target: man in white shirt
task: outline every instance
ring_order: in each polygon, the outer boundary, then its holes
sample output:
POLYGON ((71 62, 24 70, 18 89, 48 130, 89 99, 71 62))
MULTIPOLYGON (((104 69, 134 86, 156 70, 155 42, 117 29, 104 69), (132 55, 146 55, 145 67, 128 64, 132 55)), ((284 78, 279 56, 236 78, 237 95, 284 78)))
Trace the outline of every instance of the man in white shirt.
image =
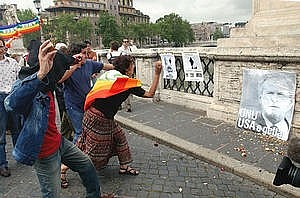
POLYGON ((20 127, 18 123, 15 123, 18 121, 17 116, 6 112, 4 105, 4 100, 11 90, 13 83, 17 78, 20 67, 16 60, 5 56, 7 50, 4 39, 0 37, 0 175, 4 177, 9 177, 11 174, 8 168, 8 162, 6 158, 5 145, 6 147, 6 132, 9 118, 10 118, 11 132, 13 144, 15 145, 18 137, 19 129, 18 127, 20 127))
POLYGON ((121 55, 130 55, 132 51, 129 45, 129 40, 127 39, 123 39, 122 45, 123 46, 119 47, 118 52, 120 52, 121 55))

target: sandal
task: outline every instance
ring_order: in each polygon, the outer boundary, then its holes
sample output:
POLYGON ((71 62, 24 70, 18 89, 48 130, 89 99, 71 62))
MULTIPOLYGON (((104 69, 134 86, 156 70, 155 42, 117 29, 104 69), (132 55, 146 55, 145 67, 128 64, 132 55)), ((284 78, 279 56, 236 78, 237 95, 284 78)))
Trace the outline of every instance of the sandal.
POLYGON ((140 172, 135 169, 128 166, 125 168, 121 168, 120 166, 119 174, 121 174, 134 175, 135 176, 139 174, 139 173, 140 172))
POLYGON ((67 181, 66 174, 68 173, 64 172, 61 172, 61 187, 64 188, 68 188, 69 184, 68 179, 67 181))
POLYGON ((99 198, 116 198, 114 194, 109 194, 101 193, 101 197, 99 198))

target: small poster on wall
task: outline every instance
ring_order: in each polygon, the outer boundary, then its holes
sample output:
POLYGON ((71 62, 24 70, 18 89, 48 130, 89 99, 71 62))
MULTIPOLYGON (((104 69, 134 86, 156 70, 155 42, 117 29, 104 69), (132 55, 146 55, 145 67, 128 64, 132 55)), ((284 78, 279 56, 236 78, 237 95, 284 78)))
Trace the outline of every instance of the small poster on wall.
POLYGON ((185 76, 185 81, 204 81, 203 74, 203 70, 200 58, 198 53, 196 52, 192 53, 183 53, 182 56, 184 70, 185 76))
POLYGON ((160 55, 161 57, 163 69, 163 78, 167 79, 171 79, 176 80, 177 78, 177 74, 175 62, 175 56, 172 54, 162 54, 160 55))
POLYGON ((251 69, 245 69, 243 75, 243 83, 242 94, 237 122, 237 127, 272 136, 286 141, 288 139, 294 108, 296 84, 296 73, 291 72, 251 69))

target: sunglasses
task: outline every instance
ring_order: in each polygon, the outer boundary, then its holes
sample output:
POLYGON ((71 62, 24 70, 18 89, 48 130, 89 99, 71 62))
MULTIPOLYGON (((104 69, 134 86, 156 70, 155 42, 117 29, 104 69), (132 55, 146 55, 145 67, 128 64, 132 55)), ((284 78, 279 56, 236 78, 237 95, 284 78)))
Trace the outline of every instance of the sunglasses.
POLYGON ((126 40, 122 42, 127 43, 130 42, 126 40))

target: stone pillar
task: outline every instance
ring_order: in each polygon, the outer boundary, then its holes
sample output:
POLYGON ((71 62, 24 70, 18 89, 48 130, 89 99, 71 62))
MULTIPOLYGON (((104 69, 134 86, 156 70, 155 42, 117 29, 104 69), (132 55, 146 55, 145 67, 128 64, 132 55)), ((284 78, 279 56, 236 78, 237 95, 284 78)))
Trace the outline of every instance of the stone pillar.
POLYGON ((254 47, 265 48, 296 47, 300 47, 300 1, 272 0, 253 0, 252 6, 252 15, 245 28, 234 28, 231 30, 230 39, 218 39, 218 47, 254 47))
POLYGON ((230 38, 218 40, 218 45, 215 56, 214 91, 214 100, 208 111, 208 115, 215 118, 235 122, 239 108, 242 86, 242 76, 244 68, 251 68, 271 70, 292 71, 296 72, 298 76, 297 81, 297 88, 294 115, 292 123, 292 133, 300 135, 300 69, 299 65, 300 61, 300 1, 284 0, 253 0, 252 5, 252 16, 244 28, 232 28, 230 38))
POLYGON ((259 0, 252 0, 252 15, 255 15, 259 10, 259 0))

